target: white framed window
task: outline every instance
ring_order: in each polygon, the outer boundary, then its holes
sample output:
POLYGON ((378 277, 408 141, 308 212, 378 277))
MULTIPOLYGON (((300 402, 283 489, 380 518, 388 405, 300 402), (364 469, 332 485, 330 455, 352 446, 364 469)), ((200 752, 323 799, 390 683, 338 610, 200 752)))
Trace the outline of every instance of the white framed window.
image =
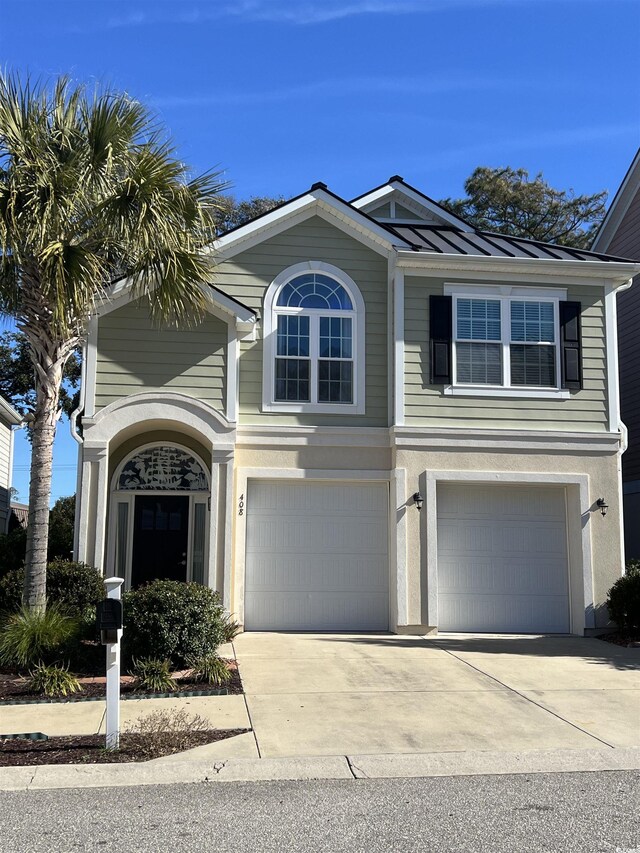
POLYGON ((266 292, 264 308, 263 381, 263 411, 347 413, 364 413, 364 386, 365 366, 364 343, 364 302, 356 283, 340 269, 324 262, 311 261, 289 267, 274 280, 266 292))
POLYGON ((452 296, 453 332, 452 338, 453 382, 444 393, 477 396, 569 397, 569 393, 561 388, 559 301, 566 299, 566 290, 553 288, 531 288, 512 286, 467 286, 445 285, 445 294, 452 296))

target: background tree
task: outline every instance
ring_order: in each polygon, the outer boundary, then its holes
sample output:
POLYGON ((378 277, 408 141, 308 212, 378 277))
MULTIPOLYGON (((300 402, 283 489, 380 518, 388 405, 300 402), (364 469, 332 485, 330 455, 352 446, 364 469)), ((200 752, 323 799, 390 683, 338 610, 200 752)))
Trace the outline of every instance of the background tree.
MULTIPOLYGON (((28 341, 24 334, 15 332, 5 332, 0 337, 0 395, 9 401, 11 405, 23 415, 32 414, 35 409, 36 397, 34 368, 28 341)), ((78 405, 81 368, 79 350, 72 353, 64 366, 59 401, 61 411, 68 417, 78 405)))
POLYGON ((35 374, 35 400, 32 425, 32 449, 25 573, 24 603, 31 608, 42 610, 46 603, 46 567, 53 442, 60 411, 60 392, 65 366, 82 341, 89 316, 97 303, 109 298, 109 287, 118 280, 128 279, 134 296, 147 296, 154 320, 193 321, 203 312, 206 297, 199 283, 210 275, 213 258, 203 251, 215 234, 214 214, 222 185, 214 172, 190 180, 186 167, 177 158, 147 109, 127 96, 109 91, 91 92, 63 77, 50 88, 7 76, 0 79, 0 310, 15 319, 18 328, 26 337, 35 374))
POLYGON ((239 201, 231 195, 220 196, 220 204, 214 215, 215 219, 217 232, 221 234, 231 229, 242 225, 258 216, 271 210, 285 201, 284 197, 255 196, 239 201))
POLYGON ((575 195, 573 190, 563 191, 551 187, 539 172, 532 180, 525 169, 477 167, 463 185, 468 197, 461 199, 442 199, 441 204, 480 230, 493 231, 507 235, 526 238, 580 248, 588 248, 598 227, 605 215, 606 191, 590 195, 575 195))

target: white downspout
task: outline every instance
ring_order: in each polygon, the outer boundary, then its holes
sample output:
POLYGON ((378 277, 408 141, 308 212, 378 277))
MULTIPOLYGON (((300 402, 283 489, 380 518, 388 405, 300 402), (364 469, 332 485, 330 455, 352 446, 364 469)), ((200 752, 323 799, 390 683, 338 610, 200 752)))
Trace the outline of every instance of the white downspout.
POLYGON ((620 549, 622 574, 625 573, 624 514, 623 505, 622 457, 628 446, 628 430, 621 417, 619 378, 619 363, 617 317, 617 295, 629 289, 633 284, 633 277, 619 287, 607 289, 605 297, 605 309, 607 340, 609 414, 609 429, 620 434, 620 444, 617 454, 618 501, 622 517, 620 525, 620 549))

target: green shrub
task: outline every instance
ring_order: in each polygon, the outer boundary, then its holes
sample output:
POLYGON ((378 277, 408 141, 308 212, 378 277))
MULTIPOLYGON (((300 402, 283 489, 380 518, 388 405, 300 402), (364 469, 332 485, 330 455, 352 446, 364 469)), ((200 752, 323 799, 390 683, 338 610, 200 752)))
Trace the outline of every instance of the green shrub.
POLYGON ((66 614, 57 605, 50 605, 45 612, 32 611, 23 606, 17 612, 10 614, 0 628, 0 663, 8 666, 31 667, 40 661, 49 662, 63 654, 68 645, 76 638, 79 630, 78 620, 66 614))
POLYGON ((26 528, 18 527, 5 534, 0 535, 0 577, 1 577, 14 570, 20 569, 24 564, 26 552, 26 528))
POLYGON ((218 594, 212 590, 197 583, 165 580, 158 580, 137 589, 127 592, 123 597, 124 617, 123 652, 125 659, 130 661, 134 656, 170 660, 175 667, 185 664, 188 658, 200 658, 214 654, 224 638, 223 633, 224 612, 218 594))
POLYGON ((228 643, 230 642, 239 634, 241 626, 231 615, 225 615, 223 619, 223 642, 228 643))
POLYGON ((49 531, 47 553, 48 562, 59 559, 68 561, 71 557, 73 549, 75 516, 75 506, 76 502, 75 495, 62 497, 57 500, 51 509, 49 515, 49 531))
POLYGON ((47 697, 64 696, 81 691, 82 687, 76 676, 69 672, 69 668, 59 664, 46 665, 40 661, 29 673, 28 688, 32 693, 44 693, 47 697))
POLYGON ((204 681, 215 686, 222 686, 230 681, 231 677, 231 672, 225 661, 217 655, 213 654, 205 657, 189 659, 187 663, 192 672, 192 679, 199 681, 204 681))
POLYGON ((147 658, 133 660, 132 674, 135 676, 134 687, 149 690, 167 692, 173 691, 178 687, 171 675, 170 661, 167 659, 163 660, 147 658))
POLYGON ((632 560, 627 565, 625 575, 617 580, 608 593, 607 606, 610 617, 622 631, 633 631, 640 630, 640 560, 632 560))
MULTIPOLYGON (((106 596, 101 575, 93 568, 83 563, 64 560, 54 560, 47 565, 47 599, 50 604, 55 604, 70 615, 83 619, 93 620, 95 616, 95 604, 106 596)), ((17 610, 21 605, 24 577, 24 569, 14 569, 0 579, 0 607, 9 612, 17 610)))

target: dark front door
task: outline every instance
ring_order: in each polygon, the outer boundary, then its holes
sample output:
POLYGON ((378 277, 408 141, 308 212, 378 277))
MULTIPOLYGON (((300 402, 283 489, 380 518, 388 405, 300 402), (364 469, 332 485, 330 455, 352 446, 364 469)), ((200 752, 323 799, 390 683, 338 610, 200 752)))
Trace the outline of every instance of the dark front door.
POLYGON ((132 559, 132 587, 136 587, 154 579, 187 580, 188 521, 189 511, 189 500, 188 496, 162 495, 138 495, 135 500, 133 552, 132 559))

